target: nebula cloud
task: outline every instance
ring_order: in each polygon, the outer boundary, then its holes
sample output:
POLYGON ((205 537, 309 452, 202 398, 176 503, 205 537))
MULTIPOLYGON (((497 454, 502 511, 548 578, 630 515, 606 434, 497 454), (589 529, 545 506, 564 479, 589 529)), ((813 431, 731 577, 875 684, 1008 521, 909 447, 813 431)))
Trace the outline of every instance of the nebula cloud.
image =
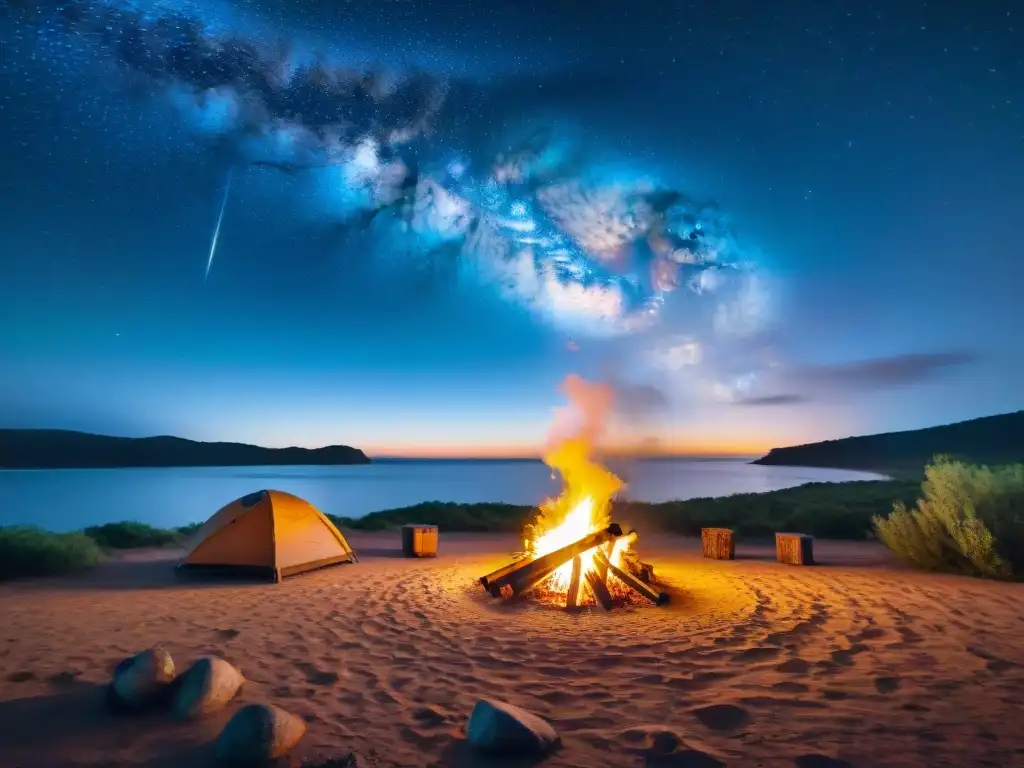
POLYGON ((411 272, 441 264, 461 279, 489 287, 574 336, 620 336, 650 330, 679 304, 705 306, 709 322, 722 334, 751 334, 765 320, 767 301, 758 291, 755 266, 744 255, 721 211, 639 174, 604 168, 570 133, 547 126, 515 130, 497 123, 484 123, 477 132, 496 131, 496 136, 467 139, 465 114, 509 92, 455 81, 418 71, 354 70, 332 64, 325 56, 299 55, 293 46, 205 25, 187 6, 107 0, 19 0, 9 6, 23 25, 49 37, 63 35, 104 54, 125 73, 161 95, 231 168, 259 166, 291 174, 310 174, 311 184, 330 185, 338 199, 325 249, 329 252, 355 233, 384 245, 401 240, 405 260, 394 268, 411 272))

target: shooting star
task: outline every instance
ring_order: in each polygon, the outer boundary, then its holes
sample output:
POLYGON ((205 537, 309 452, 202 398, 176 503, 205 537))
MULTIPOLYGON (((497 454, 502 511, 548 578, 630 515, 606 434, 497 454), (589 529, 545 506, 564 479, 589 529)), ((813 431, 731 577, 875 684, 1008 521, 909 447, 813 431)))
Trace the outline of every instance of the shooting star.
POLYGON ((220 231, 228 200, 231 184, 233 172, 233 167, 228 170, 223 198, 212 239, 205 273, 204 282, 208 279, 217 246, 220 231))

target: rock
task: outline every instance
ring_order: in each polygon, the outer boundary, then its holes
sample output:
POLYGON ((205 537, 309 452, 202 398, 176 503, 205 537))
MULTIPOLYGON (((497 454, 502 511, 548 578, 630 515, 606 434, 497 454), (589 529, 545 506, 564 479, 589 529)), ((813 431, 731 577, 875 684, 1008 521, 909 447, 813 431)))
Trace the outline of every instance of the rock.
POLYGON ((183 719, 197 719, 223 708, 234 698, 244 682, 244 676, 227 661, 216 657, 205 657, 199 659, 186 671, 178 679, 172 707, 175 715, 183 719))
POLYGON ((306 730, 306 723, 300 718, 272 705, 262 704, 249 704, 238 710, 224 728, 217 740, 215 749, 216 757, 221 761, 235 763, 258 762, 276 759, 286 754, 301 740, 306 730))
POLYGON ((174 680, 174 662, 169 653, 161 647, 155 647, 123 660, 118 664, 114 671, 112 680, 107 689, 107 701, 112 708, 122 711, 138 711, 162 702, 174 680))
POLYGON ((477 702, 471 714, 467 728, 467 738, 470 744, 480 750, 508 755, 527 754, 546 754, 557 748, 561 742, 553 727, 539 716, 509 704, 483 698, 477 702))
POLYGON ((634 726, 620 733, 620 739, 630 745, 626 751, 643 757, 644 765, 650 768, 668 768, 676 766, 691 768, 724 768, 725 764, 712 755, 688 745, 679 733, 666 726, 661 725, 634 726))

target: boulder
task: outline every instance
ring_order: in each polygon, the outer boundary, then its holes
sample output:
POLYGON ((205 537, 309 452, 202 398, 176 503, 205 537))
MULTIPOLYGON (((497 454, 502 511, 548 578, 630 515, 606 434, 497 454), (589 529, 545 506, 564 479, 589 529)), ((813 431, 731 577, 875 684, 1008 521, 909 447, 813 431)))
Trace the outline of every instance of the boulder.
POLYGON ((175 716, 188 720, 201 718, 207 714, 223 709, 236 695, 244 682, 244 677, 238 670, 225 660, 215 657, 205 657, 199 659, 179 677, 176 683, 172 706, 175 716))
POLYGON ((301 740, 306 730, 306 723, 300 718, 272 705, 262 704, 249 704, 238 710, 226 725, 217 740, 215 749, 216 759, 231 763, 256 763, 276 759, 286 754, 301 740))
POLYGON ((112 680, 107 689, 107 702, 113 709, 121 711, 138 711, 163 702, 175 677, 175 671, 173 659, 167 651, 159 647, 155 647, 123 660, 118 664, 114 671, 112 680))
POLYGON ((509 704, 483 698, 477 702, 471 714, 467 728, 467 739, 472 746, 483 751, 512 755, 542 755, 550 753, 560 745, 559 737, 553 727, 539 716, 509 704))

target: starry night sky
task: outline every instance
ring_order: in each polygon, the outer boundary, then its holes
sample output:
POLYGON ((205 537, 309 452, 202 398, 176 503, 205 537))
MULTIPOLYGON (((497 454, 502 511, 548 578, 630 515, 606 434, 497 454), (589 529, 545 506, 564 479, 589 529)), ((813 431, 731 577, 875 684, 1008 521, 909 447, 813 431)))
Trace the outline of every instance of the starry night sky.
POLYGON ((1024 8, 1013 2, 612 2, 608 0, 397 0, 374 2, 263 0, 0 0, 0 426, 71 428, 120 435, 166 434, 271 445, 349 443, 376 455, 528 453, 542 442, 567 373, 612 382, 618 393, 614 439, 686 452, 757 452, 775 445, 937 424, 1024 408, 1024 237, 1024 8), (212 240, 224 199, 223 217, 211 261, 212 240))

